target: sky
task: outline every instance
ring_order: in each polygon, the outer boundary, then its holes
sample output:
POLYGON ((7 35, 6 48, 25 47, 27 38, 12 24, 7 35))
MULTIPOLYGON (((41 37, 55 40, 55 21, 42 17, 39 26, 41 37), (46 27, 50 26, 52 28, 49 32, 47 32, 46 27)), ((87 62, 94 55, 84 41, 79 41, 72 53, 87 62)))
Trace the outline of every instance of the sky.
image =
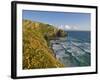
POLYGON ((27 10, 23 10, 22 15, 22 19, 32 20, 33 21, 41 22, 53 25, 59 28, 66 30, 90 30, 91 23, 90 20, 91 22, 91 17, 90 13, 82 13, 68 12, 57 12, 45 11, 41 11, 27 10))

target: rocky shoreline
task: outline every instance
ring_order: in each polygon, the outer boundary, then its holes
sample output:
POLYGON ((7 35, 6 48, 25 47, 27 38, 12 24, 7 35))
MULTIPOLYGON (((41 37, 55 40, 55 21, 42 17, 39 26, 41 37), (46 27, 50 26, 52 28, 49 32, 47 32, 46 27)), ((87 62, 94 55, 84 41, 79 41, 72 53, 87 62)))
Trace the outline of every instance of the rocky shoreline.
MULTIPOLYGON (((90 58, 90 52, 89 52, 85 49, 81 49, 78 45, 78 43, 71 42, 71 43, 67 41, 67 37, 58 37, 58 38, 50 40, 50 45, 52 50, 53 50, 55 58, 59 60, 59 62, 60 60, 62 64, 63 63, 65 67, 71 67, 75 66, 73 67, 78 66, 86 66, 90 65, 89 59, 86 58, 90 58)), ((81 45, 83 45, 82 43, 81 45)))

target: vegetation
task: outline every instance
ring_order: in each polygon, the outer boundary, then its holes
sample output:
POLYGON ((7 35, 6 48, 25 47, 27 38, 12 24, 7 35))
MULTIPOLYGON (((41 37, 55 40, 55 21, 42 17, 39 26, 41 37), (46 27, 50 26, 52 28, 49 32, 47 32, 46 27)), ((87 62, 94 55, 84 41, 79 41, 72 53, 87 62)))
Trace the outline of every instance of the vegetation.
POLYGON ((57 60, 54 56, 52 49, 49 48, 49 40, 55 37, 60 36, 65 36, 66 34, 65 35, 64 31, 58 29, 51 25, 33 21, 27 20, 23 20, 23 30, 22 28, 23 32, 23 69, 29 69, 44 68, 52 68, 59 67, 63 67, 64 65, 57 60))

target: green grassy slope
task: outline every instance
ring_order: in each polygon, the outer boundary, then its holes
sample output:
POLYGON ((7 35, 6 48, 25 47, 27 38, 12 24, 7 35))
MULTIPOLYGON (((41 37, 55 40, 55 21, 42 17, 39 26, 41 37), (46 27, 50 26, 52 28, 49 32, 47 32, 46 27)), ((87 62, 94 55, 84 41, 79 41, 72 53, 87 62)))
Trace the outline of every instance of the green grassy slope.
POLYGON ((22 23, 23 27, 22 26, 23 30, 23 69, 29 69, 44 68, 51 68, 60 67, 64 67, 64 65, 57 60, 54 56, 53 52, 49 47, 49 38, 52 38, 58 36, 63 36, 65 35, 63 31, 61 30, 57 30, 59 29, 55 28, 51 25, 38 22, 33 21, 35 22, 33 22, 29 20, 23 20, 23 25, 22 23))

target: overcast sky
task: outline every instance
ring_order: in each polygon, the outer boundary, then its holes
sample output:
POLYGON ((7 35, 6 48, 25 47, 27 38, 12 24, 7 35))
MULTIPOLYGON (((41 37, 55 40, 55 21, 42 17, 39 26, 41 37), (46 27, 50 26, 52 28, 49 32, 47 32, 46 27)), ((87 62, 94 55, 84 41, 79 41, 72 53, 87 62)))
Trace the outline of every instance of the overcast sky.
POLYGON ((23 10, 22 14, 22 18, 24 19, 28 19, 29 20, 41 22, 51 24, 63 29, 68 30, 90 30, 90 25, 91 27, 90 23, 91 25, 90 19, 91 21, 91 17, 90 13, 75 13, 71 12, 73 13, 69 12, 54 12, 40 11, 27 10, 23 10))

